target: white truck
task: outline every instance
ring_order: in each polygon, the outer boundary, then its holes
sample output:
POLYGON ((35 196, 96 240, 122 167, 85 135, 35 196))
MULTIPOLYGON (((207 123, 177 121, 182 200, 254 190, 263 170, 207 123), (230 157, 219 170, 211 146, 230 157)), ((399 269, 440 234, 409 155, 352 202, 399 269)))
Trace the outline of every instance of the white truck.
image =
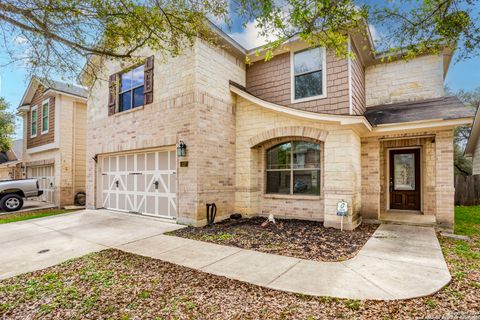
POLYGON ((39 184, 37 179, 20 179, 16 180, 0 180, 0 209, 9 212, 16 211, 20 210, 23 206, 23 198, 37 197, 42 195, 43 191, 39 189, 39 184))

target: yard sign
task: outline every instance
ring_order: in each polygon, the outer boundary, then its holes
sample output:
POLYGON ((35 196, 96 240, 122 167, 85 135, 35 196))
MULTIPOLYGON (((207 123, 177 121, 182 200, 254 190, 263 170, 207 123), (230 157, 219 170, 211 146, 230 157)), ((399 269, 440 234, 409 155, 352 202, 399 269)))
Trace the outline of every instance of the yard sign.
POLYGON ((344 200, 340 200, 337 204, 337 216, 341 216, 341 231, 343 231, 343 223, 344 215, 345 217, 348 213, 348 203, 344 200))

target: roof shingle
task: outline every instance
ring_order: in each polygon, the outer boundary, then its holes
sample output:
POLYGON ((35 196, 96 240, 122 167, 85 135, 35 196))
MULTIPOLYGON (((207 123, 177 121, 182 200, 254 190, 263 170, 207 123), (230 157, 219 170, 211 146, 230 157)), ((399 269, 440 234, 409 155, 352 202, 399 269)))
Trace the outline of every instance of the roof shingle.
POLYGON ((444 97, 410 102, 405 102, 368 107, 364 114, 368 121, 374 126, 385 124, 402 123, 407 122, 431 120, 439 119, 444 120, 456 119, 474 117, 475 113, 474 109, 467 107, 455 96, 444 97))

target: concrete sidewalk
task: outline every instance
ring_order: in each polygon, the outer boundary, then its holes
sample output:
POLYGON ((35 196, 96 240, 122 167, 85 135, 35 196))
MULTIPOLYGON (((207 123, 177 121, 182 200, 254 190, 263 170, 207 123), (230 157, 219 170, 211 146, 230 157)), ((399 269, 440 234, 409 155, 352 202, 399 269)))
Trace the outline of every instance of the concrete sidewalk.
POLYGON ((105 210, 85 210, 81 212, 0 225, 0 243, 2 250, 0 257, 0 279, 31 271, 42 269, 85 254, 109 248, 116 248, 138 254, 160 259, 206 272, 275 289, 313 295, 357 299, 404 299, 432 294, 440 289, 450 281, 450 276, 433 228, 390 225, 381 225, 355 258, 342 262, 319 262, 269 254, 164 235, 165 232, 177 229, 182 226, 146 217, 112 212, 105 210))
POLYGON ((451 278, 433 228, 392 225, 381 225, 355 258, 342 262, 318 262, 264 253, 169 236, 160 235, 117 247, 122 250, 167 261, 213 274, 279 290, 312 295, 356 299, 372 299, 385 300, 413 298, 433 294, 447 284, 451 278))

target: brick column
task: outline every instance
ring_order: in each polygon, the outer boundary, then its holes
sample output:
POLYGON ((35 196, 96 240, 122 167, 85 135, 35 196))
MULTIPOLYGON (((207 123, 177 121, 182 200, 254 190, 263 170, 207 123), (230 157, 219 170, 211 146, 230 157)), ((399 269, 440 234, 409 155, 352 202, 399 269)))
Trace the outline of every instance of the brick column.
POLYGON ((361 201, 361 144, 359 136, 353 130, 337 130, 329 133, 324 145, 324 191, 325 207, 324 226, 329 227, 340 228, 341 217, 337 216, 337 201, 342 200, 347 201, 349 207, 348 216, 344 218, 343 225, 344 229, 351 230, 357 227, 361 221, 360 213, 361 201))
POLYGON ((454 219, 454 171, 453 166, 454 162, 453 153, 453 130, 451 130, 438 132, 435 139, 436 145, 435 155, 436 165, 436 214, 437 224, 441 227, 449 229, 453 229, 454 219))

